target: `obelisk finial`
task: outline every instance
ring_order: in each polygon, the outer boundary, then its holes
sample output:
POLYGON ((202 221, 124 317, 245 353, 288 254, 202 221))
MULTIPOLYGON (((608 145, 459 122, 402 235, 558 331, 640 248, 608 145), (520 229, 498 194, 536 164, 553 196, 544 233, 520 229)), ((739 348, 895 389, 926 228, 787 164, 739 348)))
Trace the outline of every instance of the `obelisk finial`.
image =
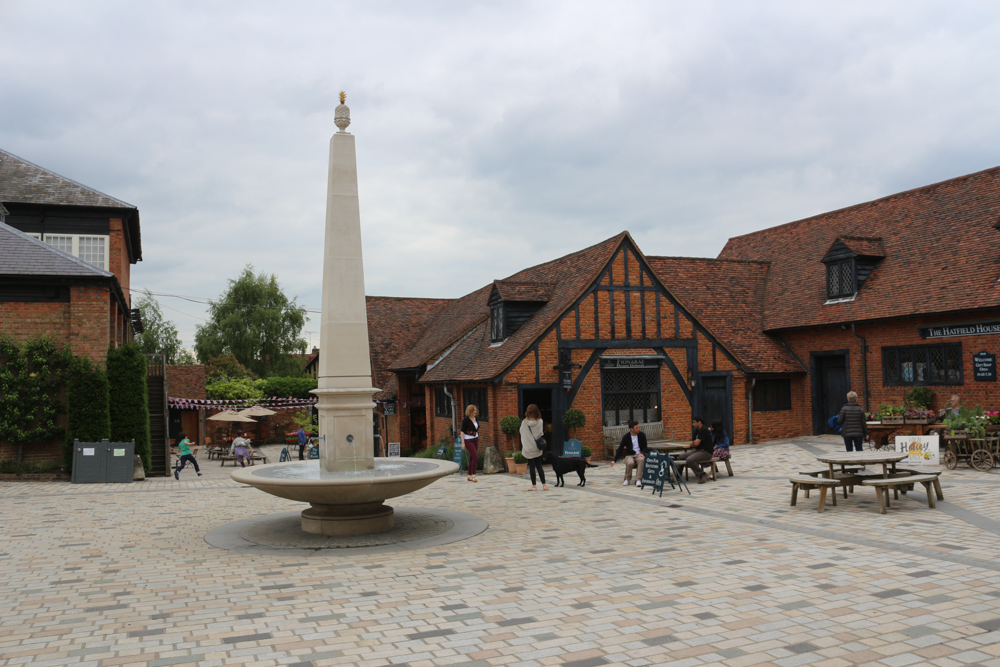
POLYGON ((350 109, 345 105, 346 96, 346 92, 342 90, 339 94, 341 104, 336 107, 335 112, 335 123, 340 132, 346 132, 346 128, 350 125, 350 109))

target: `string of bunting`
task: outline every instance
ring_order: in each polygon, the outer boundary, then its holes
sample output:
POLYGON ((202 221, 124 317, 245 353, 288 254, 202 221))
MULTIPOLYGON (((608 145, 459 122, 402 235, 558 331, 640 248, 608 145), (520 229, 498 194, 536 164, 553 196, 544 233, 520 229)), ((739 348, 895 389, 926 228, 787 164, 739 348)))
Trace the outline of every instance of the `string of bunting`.
POLYGON ((281 398, 275 397, 259 399, 231 399, 225 400, 195 399, 168 397, 168 407, 175 409, 241 409, 251 406, 257 405, 275 410, 298 409, 315 405, 318 399, 314 397, 308 398, 281 398))

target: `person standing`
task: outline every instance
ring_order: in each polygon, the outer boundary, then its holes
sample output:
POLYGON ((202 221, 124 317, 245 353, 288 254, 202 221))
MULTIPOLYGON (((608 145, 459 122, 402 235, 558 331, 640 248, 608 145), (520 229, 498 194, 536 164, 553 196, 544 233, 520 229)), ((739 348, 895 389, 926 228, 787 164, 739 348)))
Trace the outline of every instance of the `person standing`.
POLYGON ((698 478, 698 483, 702 484, 706 482, 709 476, 700 465, 711 460, 714 448, 714 440, 710 430, 706 427, 702 417, 696 415, 691 422, 695 434, 690 446, 690 450, 676 456, 676 459, 685 461, 687 466, 698 478))
POLYGON ((298 456, 298 460, 305 460, 304 455, 305 448, 307 443, 307 436, 304 430, 304 427, 300 426, 298 433, 298 443, 299 449, 298 456))
POLYGON ((867 416, 865 411, 857 402, 858 396, 856 392, 850 391, 846 396, 848 401, 841 409, 837 417, 837 423, 842 425, 842 435, 847 452, 851 452, 853 447, 854 451, 862 452, 862 444, 867 434, 867 416))
POLYGON ((648 452, 648 448, 646 435, 642 432, 638 422, 633 420, 628 422, 629 432, 624 435, 611 463, 612 468, 617 460, 624 455, 625 467, 623 486, 627 486, 631 484, 633 468, 637 471, 635 485, 642 487, 642 477, 645 457, 648 452))
POLYGON ((178 435, 178 446, 180 457, 178 466, 174 470, 175 479, 179 481, 179 472, 185 467, 188 462, 192 464, 198 476, 202 476, 199 466, 192 452, 191 447, 192 443, 187 438, 186 432, 182 431, 178 435))
POLYGON ((478 465, 478 424, 477 420, 478 410, 475 405, 469 404, 465 411, 465 416, 462 422, 461 429, 463 441, 463 448, 469 453, 469 464, 467 481, 477 482, 476 473, 478 465))
POLYGON ((538 407, 534 404, 529 404, 526 409, 524 419, 521 424, 520 430, 521 452, 526 459, 531 479, 531 491, 536 491, 536 473, 542 484, 544 492, 548 490, 542 465, 542 451, 537 441, 544 436, 544 424, 538 407))

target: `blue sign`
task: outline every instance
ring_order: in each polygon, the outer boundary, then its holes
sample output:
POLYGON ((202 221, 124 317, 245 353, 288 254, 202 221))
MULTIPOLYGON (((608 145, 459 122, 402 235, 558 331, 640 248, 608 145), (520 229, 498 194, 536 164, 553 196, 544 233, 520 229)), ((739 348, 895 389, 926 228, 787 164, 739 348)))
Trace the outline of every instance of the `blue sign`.
POLYGON ((566 441, 565 442, 563 448, 563 458, 582 458, 582 442, 577 439, 571 439, 566 441))
MULTIPOLYGON (((456 437, 454 447, 453 460, 459 467, 458 474, 461 474, 463 459, 463 453, 461 437, 456 437)), ((470 475, 475 473, 474 471, 470 471, 470 475)))

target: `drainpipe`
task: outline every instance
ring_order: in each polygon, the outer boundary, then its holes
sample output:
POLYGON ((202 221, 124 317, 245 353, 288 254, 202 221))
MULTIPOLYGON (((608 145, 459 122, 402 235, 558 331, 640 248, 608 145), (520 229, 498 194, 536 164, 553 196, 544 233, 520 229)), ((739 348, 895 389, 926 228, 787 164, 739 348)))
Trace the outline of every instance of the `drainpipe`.
POLYGON ((869 384, 867 368, 867 354, 868 348, 866 338, 856 333, 855 324, 851 323, 851 331, 853 335, 861 340, 861 346, 864 393, 864 409, 867 414, 869 411, 869 384))
POLYGON ((748 425, 747 444, 753 444, 752 431, 753 394, 753 392, 756 382, 756 378, 751 378, 750 391, 747 398, 748 408, 748 425))
POLYGON ((448 391, 447 384, 443 384, 443 390, 446 396, 450 399, 452 410, 452 421, 453 437, 458 437, 458 432, 456 426, 457 403, 455 397, 448 391))

